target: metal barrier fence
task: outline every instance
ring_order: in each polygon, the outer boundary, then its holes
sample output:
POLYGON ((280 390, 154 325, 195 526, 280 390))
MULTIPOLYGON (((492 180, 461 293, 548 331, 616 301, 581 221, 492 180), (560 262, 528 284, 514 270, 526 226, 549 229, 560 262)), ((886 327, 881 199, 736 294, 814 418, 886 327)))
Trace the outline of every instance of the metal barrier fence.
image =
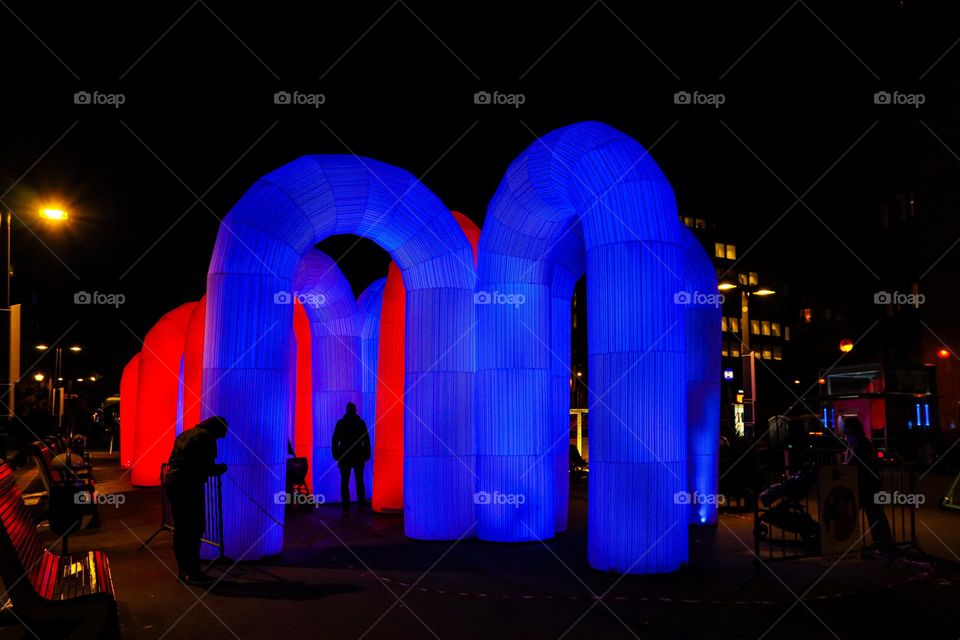
MULTIPOLYGON (((824 450, 805 457, 812 463, 788 475, 786 471, 771 471, 761 472, 757 489, 753 497, 754 523, 754 551, 758 559, 765 562, 818 556, 822 554, 821 537, 820 468, 836 464, 835 450, 824 450)), ((898 548, 915 546, 917 542, 915 497, 914 472, 899 462, 885 462, 879 466, 881 494, 877 501, 888 524, 893 545, 898 548)), ((867 515, 857 496, 859 515, 861 550, 869 546, 873 539, 867 515)), ((876 496, 870 496, 866 499, 874 500, 876 496)))
MULTIPOLYGON (((205 529, 201 539, 202 543, 218 549, 218 555, 215 561, 224 558, 223 529, 222 489, 221 476, 210 476, 204 486, 205 498, 205 529)), ((161 523, 158 529, 140 545, 140 550, 144 549, 152 540, 155 536, 164 531, 174 532, 175 528, 172 509, 166 489, 166 479, 170 464, 162 463, 160 475, 161 497, 161 523)))

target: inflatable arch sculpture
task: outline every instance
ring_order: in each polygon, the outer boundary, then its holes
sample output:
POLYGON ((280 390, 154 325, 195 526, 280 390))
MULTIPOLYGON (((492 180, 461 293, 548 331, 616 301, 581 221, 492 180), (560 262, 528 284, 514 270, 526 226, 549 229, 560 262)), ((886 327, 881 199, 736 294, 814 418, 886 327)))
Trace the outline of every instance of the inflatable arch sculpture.
POLYGON ((361 416, 367 424, 371 439, 371 460, 364 468, 364 482, 367 493, 367 500, 371 499, 373 488, 374 470, 376 466, 376 403, 378 379, 380 324, 386 278, 380 278, 369 285, 356 300, 360 321, 360 332, 363 369, 362 378, 362 393, 361 416))
POLYGON ((703 499, 718 496, 721 347, 721 328, 722 306, 718 299, 711 297, 718 294, 718 282, 715 268, 700 243, 689 229, 680 225, 683 244, 687 300, 686 313, 686 392, 688 435, 689 492, 691 496, 691 522, 700 525, 716 525, 718 521, 718 505, 716 499, 703 499))
POLYGON ((120 410, 120 462, 123 467, 128 468, 133 464, 133 460, 137 430, 137 408, 138 378, 140 363, 140 353, 136 353, 123 369, 120 386, 121 403, 120 410))
POLYGON ((404 413, 403 390, 406 378, 404 341, 406 322, 406 294, 399 267, 391 262, 382 295, 378 348, 378 375, 376 393, 375 420, 378 436, 374 444, 374 454, 377 462, 373 469, 374 481, 371 506, 376 512, 403 510, 404 446, 404 413))
POLYGON ((490 304, 478 305, 477 442, 478 493, 524 497, 522 505, 492 502, 478 506, 478 536, 485 540, 516 541, 549 538, 557 531, 555 466, 549 464, 558 416, 542 400, 551 397, 552 322, 555 270, 553 248, 581 227, 587 276, 589 369, 591 374, 591 477, 589 485, 588 550, 591 567, 631 574, 675 571, 687 558, 687 507, 676 503, 675 495, 687 488, 687 460, 683 313, 673 296, 682 285, 683 257, 673 190, 656 164, 636 141, 604 124, 588 122, 557 129, 533 144, 512 163, 489 206, 480 243, 478 295, 490 295, 490 304))
POLYGON ((200 422, 201 406, 201 387, 206 297, 202 296, 191 313, 186 330, 183 352, 183 364, 182 387, 183 407, 181 423, 183 429, 190 429, 200 422))
MULTIPOLYGON (((399 269, 391 262, 382 298, 382 307, 379 327, 382 338, 379 344, 379 376, 377 383, 376 425, 380 435, 376 442, 380 463, 374 467, 376 486, 373 493, 372 508, 376 511, 399 511, 403 506, 404 444, 403 440, 404 424, 404 383, 405 373, 403 343, 406 319, 406 293, 399 269)), ((474 266, 476 262, 480 230, 474 222, 458 211, 450 211, 472 247, 474 266)))
POLYGON ((340 476, 332 456, 331 445, 335 423, 344 413, 348 401, 362 407, 362 376, 363 368, 358 309, 349 283, 332 258, 316 249, 311 249, 305 253, 296 270, 293 280, 294 295, 301 304, 310 324, 313 436, 312 465, 312 490, 332 503, 340 501, 340 476))
POLYGON ((469 533, 474 524, 474 429, 473 414, 475 353, 473 293, 476 279, 469 243, 442 202, 408 172, 382 163, 358 157, 332 155, 303 157, 259 179, 231 210, 221 224, 208 273, 202 417, 218 414, 227 418, 231 428, 221 448, 221 458, 231 468, 224 486, 224 522, 226 554, 237 559, 256 559, 281 551, 283 508, 272 497, 282 490, 287 438, 293 418, 292 350, 293 305, 274 303, 277 292, 290 291, 298 264, 311 247, 330 235, 353 234, 372 239, 385 249, 401 269, 407 294, 404 488, 405 534, 417 539, 457 539, 469 533))
POLYGON ((181 367, 185 338, 190 317, 197 303, 189 301, 164 315, 145 336, 141 352, 138 378, 136 431, 131 476, 132 483, 137 486, 158 486, 160 467, 171 451, 179 418, 177 411, 181 377, 181 367))

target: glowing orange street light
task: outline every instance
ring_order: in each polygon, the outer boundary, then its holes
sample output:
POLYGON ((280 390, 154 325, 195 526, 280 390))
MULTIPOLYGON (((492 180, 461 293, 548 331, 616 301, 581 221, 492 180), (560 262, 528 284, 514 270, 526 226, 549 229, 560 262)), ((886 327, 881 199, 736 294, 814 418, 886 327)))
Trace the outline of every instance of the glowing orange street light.
POLYGON ((937 356, 941 359, 947 359, 952 354, 949 350, 945 348, 942 348, 937 351, 937 356))
POLYGON ((848 339, 842 339, 839 347, 841 352, 847 353, 853 350, 854 344, 852 340, 848 339))
POLYGON ((65 221, 69 219, 69 215, 67 211, 59 208, 42 208, 38 211, 42 217, 49 220, 58 221, 65 221))

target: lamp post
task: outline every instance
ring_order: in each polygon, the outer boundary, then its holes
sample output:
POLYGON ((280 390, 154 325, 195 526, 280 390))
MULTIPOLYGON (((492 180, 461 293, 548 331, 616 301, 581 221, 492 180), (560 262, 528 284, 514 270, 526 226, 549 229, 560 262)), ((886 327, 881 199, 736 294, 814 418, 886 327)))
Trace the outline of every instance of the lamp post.
MULTIPOLYGON (((772 289, 756 286, 751 289, 749 286, 743 286, 740 291, 740 308, 741 356, 743 360, 743 401, 735 404, 744 404, 744 428, 749 427, 749 432, 745 431, 748 436, 753 438, 753 427, 757 402, 757 396, 755 366, 755 357, 752 351, 750 341, 750 315, 749 304, 751 296, 767 297, 776 293, 772 289), (747 407, 750 411, 746 412, 747 407)), ((722 282, 718 284, 719 291, 727 291, 738 288, 738 284, 731 282, 722 282)))
MULTIPOLYGON (((3 376, 3 393, 5 408, 3 419, 0 423, 0 458, 6 460, 8 437, 15 413, 14 391, 19 371, 13 371, 14 347, 19 354, 19 345, 13 345, 14 331, 12 304, 12 228, 13 212, 8 208, 4 215, 0 220, 5 228, 3 235, 5 240, 5 302, 4 307, 9 319, 7 325, 8 335, 0 338, 9 341, 10 345, 4 365, 6 370, 3 376)), ((66 221, 69 217, 68 213, 63 208, 51 208, 46 207, 38 209, 41 218, 58 222, 66 221)), ((15 335, 19 338, 19 332, 15 335)))
MULTIPOLYGON (((58 419, 57 423, 58 429, 62 429, 63 408, 64 398, 63 359, 63 347, 56 347, 54 351, 55 355, 54 372, 51 382, 50 392, 51 396, 50 400, 51 406, 56 412, 58 419)), ((67 348, 70 352, 77 353, 84 351, 82 347, 78 345, 73 345, 67 348)), ((34 347, 38 350, 45 351, 49 348, 44 344, 39 344, 34 347)))

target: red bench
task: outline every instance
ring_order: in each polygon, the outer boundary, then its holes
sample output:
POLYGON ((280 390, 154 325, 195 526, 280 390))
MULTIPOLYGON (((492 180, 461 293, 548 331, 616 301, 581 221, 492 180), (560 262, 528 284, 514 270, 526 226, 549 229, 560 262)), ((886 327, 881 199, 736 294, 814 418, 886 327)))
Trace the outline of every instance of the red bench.
POLYGON ((108 558, 102 551, 92 551, 80 556, 56 555, 45 547, 36 529, 36 525, 26 509, 12 472, 6 463, 0 462, 0 519, 3 525, 0 535, 0 576, 13 614, 39 637, 98 638, 119 638, 115 596, 108 558))

